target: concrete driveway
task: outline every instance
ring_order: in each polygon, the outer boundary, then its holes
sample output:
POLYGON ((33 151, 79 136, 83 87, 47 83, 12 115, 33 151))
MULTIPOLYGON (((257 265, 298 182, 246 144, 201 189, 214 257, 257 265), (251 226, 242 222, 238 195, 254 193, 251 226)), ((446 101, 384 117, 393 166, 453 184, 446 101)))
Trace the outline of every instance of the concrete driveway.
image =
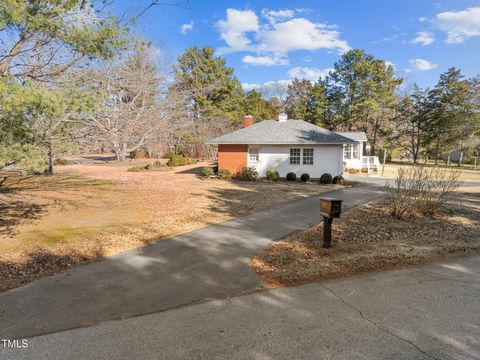
MULTIPOLYGON (((319 197, 313 197, 289 203, 270 209, 208 227, 180 236, 116 255, 86 266, 76 268, 71 271, 36 281, 24 287, 12 290, 0 295, 0 339, 8 339, 28 337, 88 326, 111 320, 122 319, 171 309, 215 299, 222 299, 249 293, 261 288, 264 284, 256 275, 249 265, 250 257, 276 240, 320 222, 319 197)), ((350 208, 382 196, 382 189, 377 186, 363 185, 336 191, 328 195, 337 196, 344 199, 344 208, 350 208)))
POLYGON ((4 351, 2 358, 13 359, 187 359, 422 359, 480 359, 480 256, 472 256, 421 267, 416 267, 290 288, 269 290, 222 300, 218 300, 124 320, 108 322, 91 327, 67 331, 28 339, 28 348, 4 351))

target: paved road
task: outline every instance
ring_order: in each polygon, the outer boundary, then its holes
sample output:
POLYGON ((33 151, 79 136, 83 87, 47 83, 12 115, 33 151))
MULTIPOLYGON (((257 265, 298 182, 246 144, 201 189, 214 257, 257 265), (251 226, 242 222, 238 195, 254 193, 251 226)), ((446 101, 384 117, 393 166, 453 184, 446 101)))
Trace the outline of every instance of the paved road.
MULTIPOLYGON (((255 291, 264 285, 249 266, 250 257, 276 240, 320 222, 318 197, 312 197, 211 226, 180 236, 116 255, 86 266, 76 268, 69 272, 42 279, 21 288, 12 290, 0 295, 0 339, 20 338, 88 326, 111 320, 147 314, 215 299, 222 299, 255 291)), ((364 185, 333 192, 329 195, 342 197, 346 208, 358 205, 383 195, 380 187, 364 185)))
POLYGON ((179 359, 397 359, 480 359, 480 256, 453 259, 447 262, 313 284, 292 288, 269 290, 223 300, 218 300, 124 320, 108 322, 91 327, 67 331, 28 339, 28 348, 4 351, 4 358, 13 359, 179 359))

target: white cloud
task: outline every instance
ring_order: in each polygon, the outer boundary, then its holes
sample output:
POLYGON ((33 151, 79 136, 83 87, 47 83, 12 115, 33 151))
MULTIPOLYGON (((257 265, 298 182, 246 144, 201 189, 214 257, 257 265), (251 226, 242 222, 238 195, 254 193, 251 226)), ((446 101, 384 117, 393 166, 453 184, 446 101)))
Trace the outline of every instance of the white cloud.
POLYGON ((238 10, 230 8, 226 11, 227 16, 226 20, 221 20, 217 22, 217 26, 220 30, 221 37, 230 48, 231 51, 249 50, 250 45, 250 41, 246 34, 249 32, 257 32, 259 29, 259 25, 258 18, 254 11, 250 10, 238 10))
POLYGON ((447 33, 447 37, 446 42, 450 44, 457 43, 462 43, 469 38, 475 36, 480 36, 480 7, 474 7, 459 11, 444 12, 437 14, 432 23, 439 29, 447 33))
POLYGON ((259 40, 258 51, 266 51, 282 53, 298 50, 317 50, 323 48, 337 51, 342 54, 351 49, 346 41, 339 39, 339 32, 335 30, 330 26, 318 23, 314 23, 307 19, 303 18, 295 18, 284 22, 279 22, 274 24, 271 29, 259 32, 257 36, 259 40))
POLYGON ((229 8, 226 13, 226 19, 218 21, 216 25, 220 31, 220 36, 228 46, 219 49, 220 53, 240 51, 249 51, 258 54, 245 59, 259 65, 263 61, 265 66, 271 66, 273 62, 266 58, 283 59, 290 51, 303 50, 315 51, 321 49, 326 49, 343 53, 351 49, 347 42, 341 39, 340 35, 335 26, 313 22, 305 18, 294 18, 295 14, 303 11, 302 9, 262 10, 262 15, 265 20, 261 21, 253 10, 238 10, 229 8))
POLYGON ((420 22, 426 22, 428 20, 427 17, 419 17, 418 20, 420 22))
POLYGON ((411 43, 416 44, 420 44, 424 46, 432 44, 435 40, 435 39, 432 32, 425 31, 421 31, 416 33, 416 38, 411 41, 411 43))
POLYGON ((262 9, 261 13, 262 13, 263 18, 264 17, 272 24, 276 23, 277 21, 292 18, 295 14, 295 10, 291 9, 275 10, 262 9))
POLYGON ((243 62, 250 65, 257 66, 269 66, 282 65, 286 65, 288 64, 288 60, 284 58, 280 57, 270 56, 255 56, 247 55, 242 58, 242 62, 243 62))
POLYGON ((437 67, 438 65, 439 64, 435 64, 427 60, 423 59, 412 59, 410 60, 409 61, 411 65, 416 69, 420 71, 426 71, 431 70, 437 67))
POLYGON ((180 30, 181 34, 185 34, 184 35, 189 31, 193 29, 194 23, 192 20, 190 23, 186 23, 182 25, 181 24, 180 30))
POLYGON ((284 91, 287 89, 289 84, 291 84, 292 80, 277 80, 273 81, 269 81, 262 83, 242 83, 242 86, 245 91, 249 91, 254 89, 259 91, 265 94, 270 95, 272 94, 272 90, 279 90, 279 92, 284 91))
POLYGON ((393 62, 385 60, 384 62, 386 66, 393 66, 391 67, 395 70, 396 68, 395 64, 393 62))
POLYGON ((296 67, 294 68, 293 68, 288 71, 288 75, 292 78, 305 79, 310 81, 315 82, 319 80, 319 78, 323 78, 328 75, 329 72, 333 70, 334 69, 329 68, 321 70, 322 69, 303 67, 296 67))

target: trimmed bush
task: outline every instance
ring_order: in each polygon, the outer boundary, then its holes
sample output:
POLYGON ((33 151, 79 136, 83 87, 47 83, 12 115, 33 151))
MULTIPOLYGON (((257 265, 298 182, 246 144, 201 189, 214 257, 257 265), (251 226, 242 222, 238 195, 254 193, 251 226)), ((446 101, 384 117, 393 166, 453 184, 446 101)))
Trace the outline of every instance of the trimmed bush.
POLYGON ((228 180, 230 180, 232 177, 232 173, 227 169, 220 169, 219 171, 218 169, 217 175, 219 179, 228 180))
POLYGON ((280 177, 280 176, 277 170, 268 170, 266 173, 266 179, 272 181, 278 181, 280 177))
POLYGON ((133 159, 137 159, 148 158, 149 156, 148 151, 147 151, 144 149, 137 149, 131 152, 130 153, 130 158, 133 159))
POLYGON ((255 181, 258 176, 258 174, 254 167, 245 167, 238 173, 237 173, 236 177, 238 180, 249 181, 255 181))
POLYGON ((68 160, 63 158, 58 158, 54 159, 54 165, 68 165, 68 160))
POLYGON ((327 173, 325 173, 321 175, 319 183, 322 184, 332 184, 333 179, 331 174, 327 173))
POLYGON ((214 175, 214 171, 213 168, 209 167, 205 167, 201 169, 201 176, 208 177, 212 176, 214 175))
POLYGON ((345 180, 344 179, 341 175, 338 175, 333 178, 333 184, 343 185, 345 184, 345 180))
POLYGON ((293 172, 289 172, 288 174, 287 172, 286 179, 288 181, 296 181, 296 174, 293 172))
POLYGON ((309 181, 310 177, 311 176, 307 173, 303 173, 305 174, 302 174, 300 178, 302 182, 306 182, 309 181))
POLYGON ((185 157, 182 155, 175 155, 171 157, 170 158, 167 163, 168 166, 174 166, 172 167, 178 166, 182 166, 187 165, 190 163, 189 158, 185 157))

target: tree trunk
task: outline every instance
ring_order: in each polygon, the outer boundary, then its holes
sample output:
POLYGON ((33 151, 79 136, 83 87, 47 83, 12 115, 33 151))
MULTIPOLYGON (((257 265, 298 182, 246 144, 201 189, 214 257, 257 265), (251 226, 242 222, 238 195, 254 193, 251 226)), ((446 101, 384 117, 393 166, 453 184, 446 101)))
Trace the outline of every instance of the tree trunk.
POLYGON ((116 159, 118 161, 122 161, 121 158, 121 153, 120 149, 115 148, 114 150, 116 159))
POLYGON ((435 158, 434 165, 438 165, 439 150, 440 144, 438 140, 435 148, 435 158))
POLYGON ((47 175, 53 175, 54 172, 53 167, 53 153, 51 144, 49 144, 48 147, 48 164, 47 175))
POLYGON ((127 144, 123 143, 125 144, 122 144, 122 148, 119 150, 119 154, 118 159, 120 161, 124 161, 126 160, 127 152, 127 144))

